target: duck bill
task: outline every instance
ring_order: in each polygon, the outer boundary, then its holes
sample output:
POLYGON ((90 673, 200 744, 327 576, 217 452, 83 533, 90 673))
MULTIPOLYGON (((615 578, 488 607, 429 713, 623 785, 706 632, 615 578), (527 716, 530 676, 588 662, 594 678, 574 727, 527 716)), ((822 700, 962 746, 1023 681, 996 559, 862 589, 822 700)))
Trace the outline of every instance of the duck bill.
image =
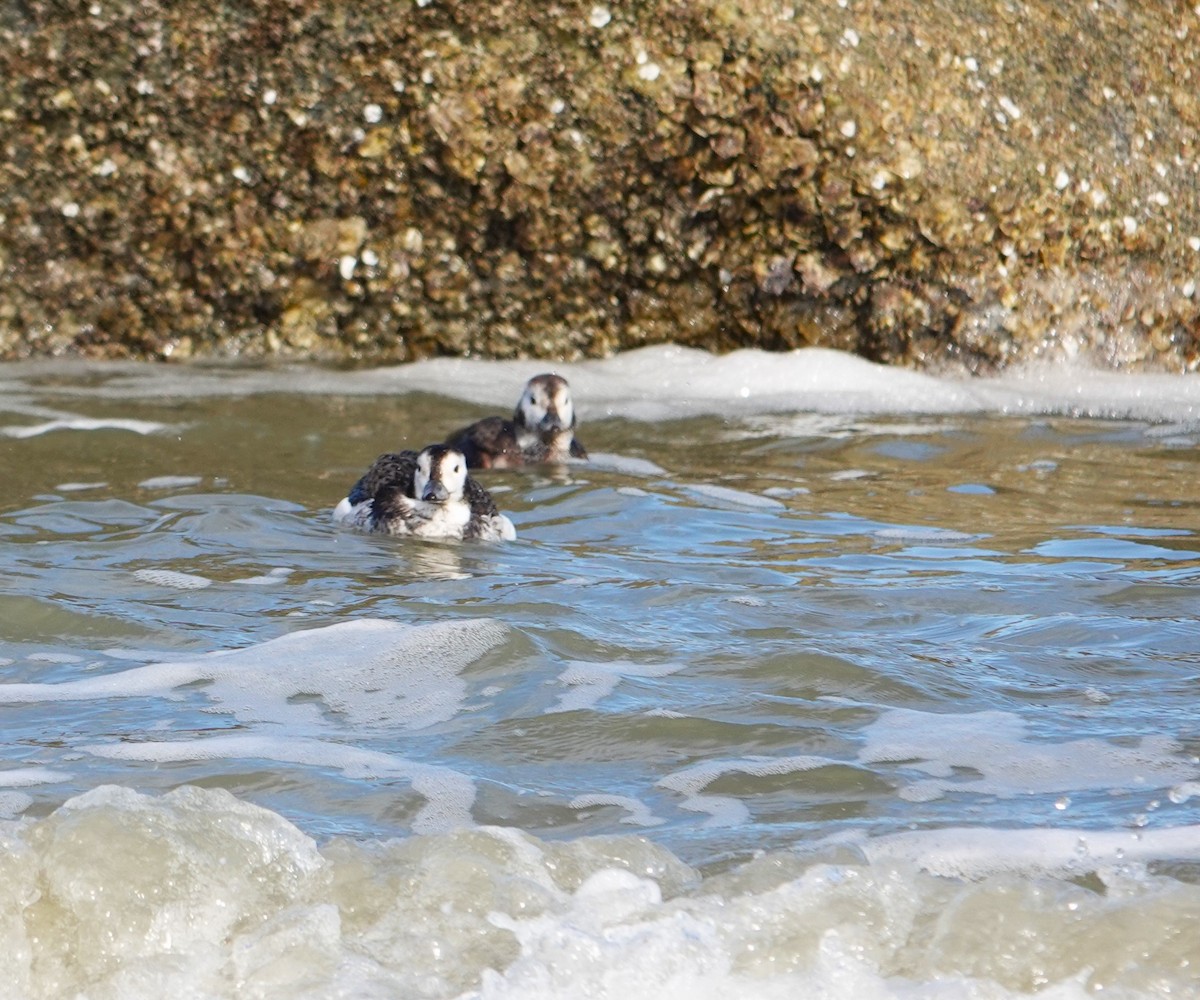
POLYGON ((425 488, 422 494, 422 498, 423 502, 440 503, 445 502, 449 496, 448 492, 442 484, 430 482, 425 488))

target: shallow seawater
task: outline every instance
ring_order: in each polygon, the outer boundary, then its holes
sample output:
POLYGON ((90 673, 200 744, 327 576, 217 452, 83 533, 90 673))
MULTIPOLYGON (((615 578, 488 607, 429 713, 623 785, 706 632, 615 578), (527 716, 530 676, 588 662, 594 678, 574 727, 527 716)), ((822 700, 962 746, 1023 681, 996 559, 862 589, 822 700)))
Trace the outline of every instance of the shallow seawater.
POLYGON ((826 352, 710 356, 661 349, 561 369, 572 381, 590 463, 479 475, 519 531, 515 543, 424 542, 354 534, 330 523, 329 510, 378 452, 422 445, 481 415, 510 409, 535 363, 438 362, 378 372, 216 370, 46 363, 0 369, 0 933, 9 973, 0 997, 188 997, 1176 997, 1200 992, 1200 537, 1200 398, 1195 379, 1073 373, 982 382, 892 372, 826 352))

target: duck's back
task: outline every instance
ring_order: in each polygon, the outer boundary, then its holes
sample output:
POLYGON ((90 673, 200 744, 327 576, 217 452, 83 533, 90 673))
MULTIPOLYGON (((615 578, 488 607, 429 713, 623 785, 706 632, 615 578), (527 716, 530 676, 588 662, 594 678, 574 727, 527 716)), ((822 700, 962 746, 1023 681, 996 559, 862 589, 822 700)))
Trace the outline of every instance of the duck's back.
POLYGON ((347 499, 354 505, 373 499, 383 491, 412 496, 417 465, 418 453, 410 449, 395 453, 389 453, 379 456, 367 471, 352 487, 347 499))
POLYGON ((466 459, 468 468, 501 468, 524 464, 524 458, 517 437, 515 426, 511 420, 498 416, 492 416, 476 422, 455 432, 447 440, 447 445, 461 452, 466 459))

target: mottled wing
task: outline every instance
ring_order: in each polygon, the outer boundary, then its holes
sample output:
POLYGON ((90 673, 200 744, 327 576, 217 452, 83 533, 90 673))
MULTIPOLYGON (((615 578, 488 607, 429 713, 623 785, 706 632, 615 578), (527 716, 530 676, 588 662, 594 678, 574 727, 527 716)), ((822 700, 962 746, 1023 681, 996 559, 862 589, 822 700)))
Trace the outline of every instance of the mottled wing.
POLYGON ((481 517, 494 516, 498 511, 491 495, 488 490, 472 477, 467 477, 464 488, 464 493, 474 517, 481 517))
POLYGON ((478 537, 481 533, 486 534, 491 524, 491 520, 497 517, 499 513, 489 492, 475 479, 468 477, 464 487, 464 495, 471 509, 471 518, 465 533, 465 537, 478 537))
POLYGON ((370 522, 372 530, 395 535, 401 534, 415 533, 420 525, 429 518, 426 512, 427 505, 413 499, 395 481, 383 484, 375 494, 372 505, 370 522))
POLYGON ((364 494, 372 500, 370 520, 372 530, 396 534, 406 534, 412 531, 419 520, 419 505, 415 501, 415 478, 418 466, 418 452, 410 450, 380 456, 360 481, 364 494))
POLYGON ((389 453, 379 456, 367 471, 352 487, 348 497, 351 504, 356 505, 367 500, 375 500, 382 491, 398 492, 411 496, 417 467, 417 451, 406 450, 396 453, 389 453))
POLYGON ((494 466, 521 464, 522 459, 512 421, 496 416, 486 418, 459 430, 447 439, 446 444, 461 452, 466 459, 468 468, 488 468, 494 466))
POLYGON ((367 489, 366 484, 366 475, 364 474, 351 488, 346 498, 351 506, 357 506, 370 498, 370 494, 367 489))

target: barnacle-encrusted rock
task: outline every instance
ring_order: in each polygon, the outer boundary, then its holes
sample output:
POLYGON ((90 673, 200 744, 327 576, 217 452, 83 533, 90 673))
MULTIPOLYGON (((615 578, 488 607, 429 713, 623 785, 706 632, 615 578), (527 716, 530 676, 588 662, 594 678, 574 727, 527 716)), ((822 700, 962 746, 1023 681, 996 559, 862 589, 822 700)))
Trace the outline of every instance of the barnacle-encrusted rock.
POLYGON ((1200 360, 1200 8, 1158 0, 1137 4, 1064 4, 1056 0, 892 0, 884 5, 830 0, 665 0, 611 5, 603 0, 387 0, 367 5, 310 0, 247 0, 239 4, 121 0, 74 4, 29 0, 0 13, 0 357, 50 353, 168 357, 279 355, 398 361, 439 353, 579 357, 667 339, 704 347, 833 345, 885 361, 989 368, 1032 357, 1078 355, 1109 364, 1193 369, 1200 360))

